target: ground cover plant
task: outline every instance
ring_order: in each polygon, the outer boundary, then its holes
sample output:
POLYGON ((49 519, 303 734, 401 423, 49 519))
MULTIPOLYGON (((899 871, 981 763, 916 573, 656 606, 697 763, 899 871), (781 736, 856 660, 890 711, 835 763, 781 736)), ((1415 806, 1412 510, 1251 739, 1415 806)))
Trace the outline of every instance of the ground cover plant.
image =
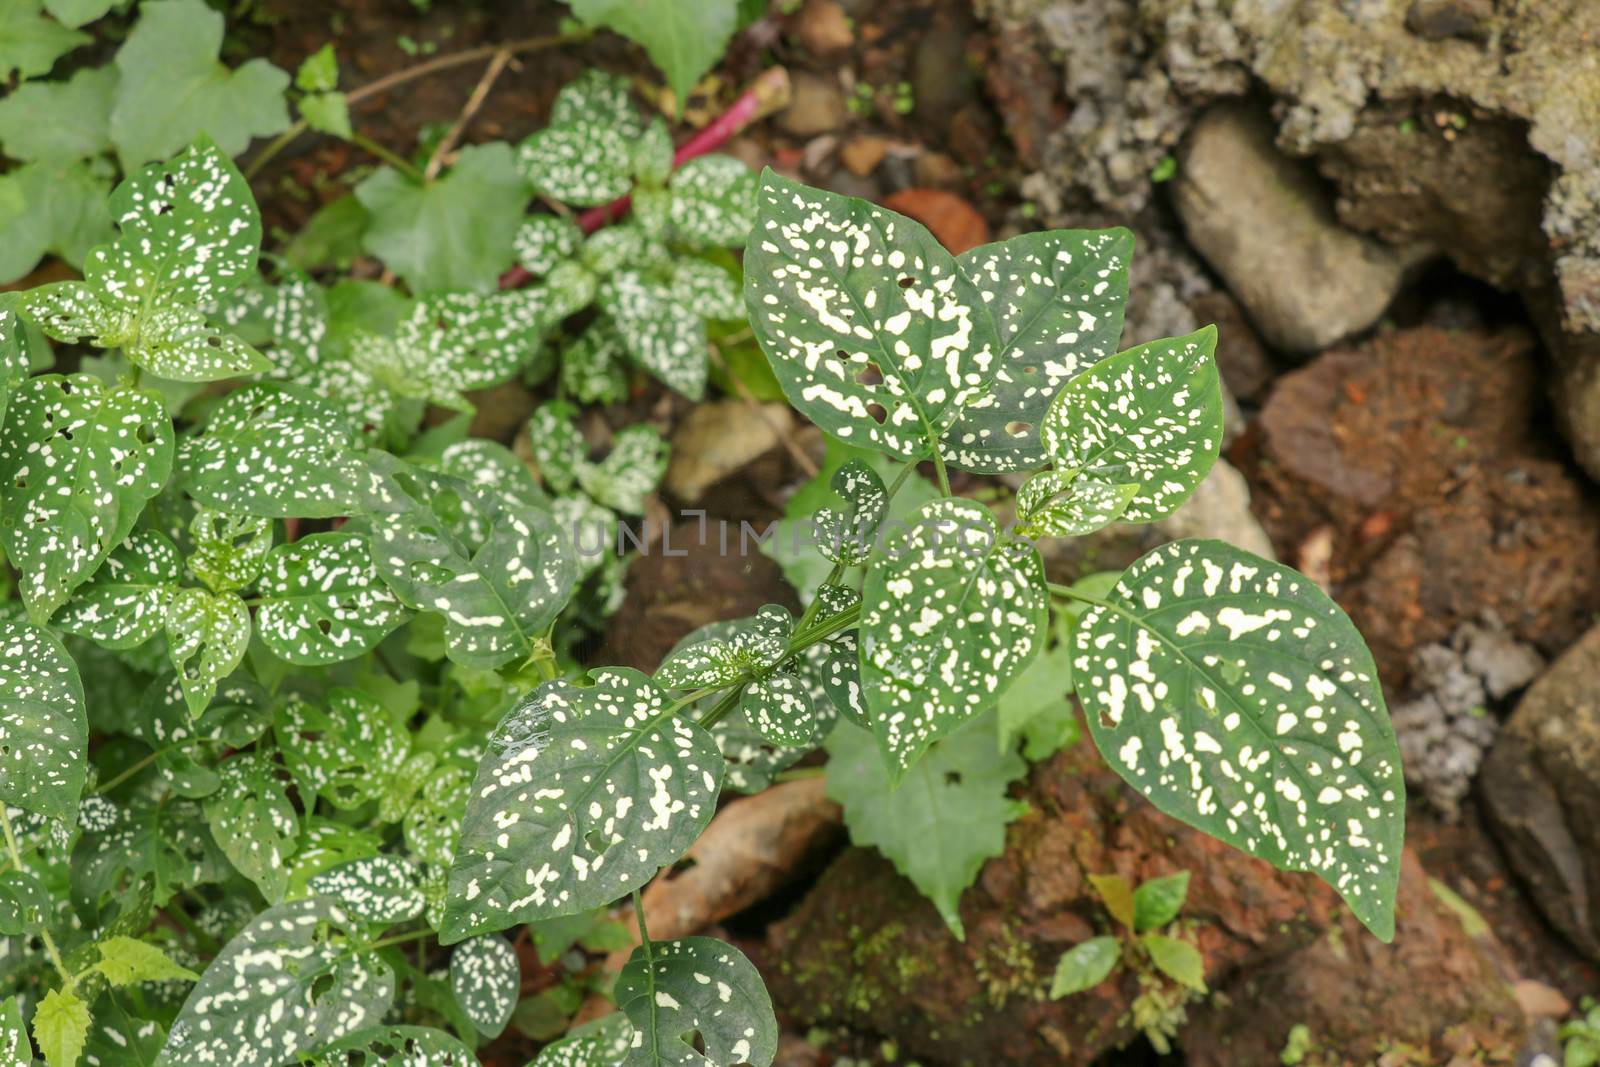
MULTIPOLYGON (((78 279, 37 286, 0 302, 0 540, 14 585, 0 620, 0 933, 8 937, 0 1047, 49 1063, 462 1064, 507 1026, 522 994, 511 932, 526 924, 554 945, 603 935, 611 908, 684 856, 729 790, 755 791, 819 745, 854 838, 893 858, 960 932, 956 902, 1017 812, 1004 790, 1024 765, 1071 740, 1076 720, 1025 696, 1033 685, 1075 686, 1092 740, 1119 775, 1163 811, 1280 867, 1315 872, 1378 938, 1392 937, 1405 807, 1399 757, 1369 653, 1346 616, 1301 574, 1217 541, 1177 540, 1112 576, 1052 585, 1035 542, 1169 516, 1202 482, 1221 448, 1222 399, 1211 328, 1118 352, 1133 242, 1123 230, 1034 232, 953 256, 913 219, 712 156, 678 167, 665 124, 642 120, 619 80, 590 73, 562 92, 548 126, 524 140, 388 160, 348 197, 360 245, 383 261, 395 283, 329 279, 327 258, 263 257, 260 213, 230 151, 203 134, 150 156, 128 154, 78 279), (618 399, 632 365, 691 398, 706 390, 708 320, 746 320, 786 398, 833 438, 836 460, 795 517, 811 524, 817 556, 801 614, 777 605, 691 633, 654 673, 576 661, 574 636, 617 604, 621 559, 579 551, 586 526, 612 533, 639 513, 665 466, 665 445, 649 427, 628 427, 596 458, 573 426, 580 405, 618 399), (532 415, 533 469, 505 446, 467 434, 470 392, 516 379, 556 393, 532 415), (1013 518, 951 492, 949 470, 1025 475, 1013 518), (626 219, 599 228, 528 209, 535 195, 585 208, 632 197, 626 219), (513 256, 529 284, 497 288, 513 256)), ((637 907, 639 945, 609 992, 618 1010, 544 1048, 540 1065, 772 1063, 779 1029, 757 970, 737 948, 706 936, 653 940, 637 907)), ((1056 991, 1086 989, 1122 960, 1203 987, 1178 918, 1187 877, 1100 890, 1130 938, 1086 941, 1061 960, 1056 991)), ((298 81, 308 124, 337 80, 315 56, 298 81)))

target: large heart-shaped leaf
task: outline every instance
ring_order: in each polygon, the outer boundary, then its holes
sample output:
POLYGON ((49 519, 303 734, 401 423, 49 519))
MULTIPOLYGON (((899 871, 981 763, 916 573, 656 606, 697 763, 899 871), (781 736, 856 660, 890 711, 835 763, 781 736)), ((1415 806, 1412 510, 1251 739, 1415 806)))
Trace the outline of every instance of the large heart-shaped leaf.
POLYGON ((516 953, 509 942, 496 934, 486 934, 463 941, 454 948, 450 962, 450 983, 453 994, 477 1030, 486 1037, 497 1037, 505 1028, 520 994, 521 972, 516 953))
POLYGON ((325 898, 311 898, 268 908, 230 941, 204 971, 174 1023, 157 1067, 195 1067, 227 1063, 237 1067, 276 1067, 380 1021, 394 998, 394 975, 378 955, 360 948, 350 935, 357 927, 349 914, 325 898))
POLYGON ((162 631, 167 604, 182 577, 183 560, 169 538, 153 530, 136 530, 111 553, 89 582, 79 587, 54 620, 55 626, 114 650, 136 647, 162 631))
POLYGON ((697 725, 678 716, 668 693, 636 670, 606 669, 594 672, 594 685, 583 689, 564 681, 545 683, 507 715, 496 728, 472 789, 455 862, 450 872, 448 903, 441 935, 450 941, 528 921, 571 914, 606 904, 645 883, 692 844, 712 817, 724 764, 712 738, 697 725))
POLYGON ((11 803, 24 810, 71 821, 76 812, 85 778, 88 729, 83 693, 76 666, 54 634, 21 621, 5 620, 0 621, 0 803, 11 803))
POLYGON ((1087 608, 1075 633, 1074 675, 1094 740, 1113 768, 1164 812, 1284 869, 1313 871, 1339 891, 1359 919, 1384 941, 1392 937, 1404 824, 1404 788, 1399 753, 1371 656, 1348 617, 1314 583, 1292 570, 1216 541, 1184 540, 1156 549, 1131 565, 1106 599, 1087 608))
POLYGON ((894 780, 898 778, 931 743, 990 706, 1035 656, 1047 636, 1048 600, 1043 563, 1034 546, 1004 537, 986 507, 969 500, 943 499, 931 502, 908 519, 909 527, 887 538, 881 561, 869 571, 864 585, 860 627, 861 679, 871 716, 871 725, 894 780))
POLYGON ((298 835, 298 818, 275 765, 254 752, 232 756, 220 765, 220 788, 202 804, 214 839, 236 869, 253 881, 269 901, 282 900, 288 877, 287 857, 293 852, 298 835))
POLYGON ((636 1031, 626 1067, 666 1067, 671 1064, 699 1067, 732 1067, 743 1064, 766 1067, 777 1057, 778 1029, 771 1002, 757 970, 741 952, 724 942, 708 937, 692 937, 679 940, 647 943, 636 949, 617 979, 613 997, 636 1031))
POLYGON ((88 374, 39 376, 28 381, 14 395, 0 440, 0 483, 6 487, 0 506, 0 535, 10 562, 19 570, 21 591, 31 617, 39 623, 49 619, 77 586, 89 578, 116 546, 128 535, 144 506, 165 484, 172 464, 172 423, 160 401, 148 393, 112 388, 88 374))
POLYGON ((267 647, 290 663, 314 667, 354 658, 369 651, 411 615, 375 571, 366 536, 341 531, 312 535, 276 548, 268 555, 258 588, 256 627, 267 647))

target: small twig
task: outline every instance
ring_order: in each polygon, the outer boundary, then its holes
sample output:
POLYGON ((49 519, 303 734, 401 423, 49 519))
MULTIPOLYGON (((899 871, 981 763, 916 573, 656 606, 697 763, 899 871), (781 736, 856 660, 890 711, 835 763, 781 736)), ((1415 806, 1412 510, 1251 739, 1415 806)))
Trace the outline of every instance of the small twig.
POLYGON ((496 52, 453 125, 436 147, 423 172, 424 178, 429 181, 436 177, 446 158, 453 150, 468 125, 483 103, 492 87, 511 59, 511 53, 503 48, 496 52))
POLYGON ((817 465, 784 428, 778 425, 770 418, 764 405, 755 397, 746 384, 731 371, 715 342, 708 345, 713 364, 732 382, 735 390, 742 400, 749 405, 761 420, 774 434, 807 478, 814 478, 819 472, 817 465))

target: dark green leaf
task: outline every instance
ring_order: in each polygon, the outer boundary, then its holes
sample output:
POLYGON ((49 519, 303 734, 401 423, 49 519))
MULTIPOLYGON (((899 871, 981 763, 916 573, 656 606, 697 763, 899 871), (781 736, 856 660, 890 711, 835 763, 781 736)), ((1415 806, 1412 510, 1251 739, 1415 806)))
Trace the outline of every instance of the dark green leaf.
POLYGON ((239 665, 249 643, 251 624, 249 610, 237 595, 230 593, 213 594, 199 589, 185 588, 173 594, 168 604, 165 623, 169 655, 183 688, 184 695, 192 714, 199 715, 211 701, 219 682, 239 665))
POLYGON ((414 868, 404 859, 386 855, 376 855, 331 866, 310 877, 306 888, 311 894, 333 898, 352 915, 364 921, 386 925, 408 921, 420 915, 425 905, 414 868))
POLYGON ((232 756, 220 765, 221 787, 202 804, 213 838, 235 868, 255 883, 269 902, 281 901, 287 882, 287 863, 298 837, 298 818, 275 765, 260 755, 249 753, 232 756))
POLYGON ((468 939, 455 946, 450 959, 450 981, 452 992, 478 1031, 486 1037, 496 1037, 503 1031, 520 994, 521 972, 516 953, 509 942, 497 935, 489 934, 468 939))
POLYGON ((478 1067, 480 1061, 465 1045, 449 1034, 434 1028, 398 1025, 365 1029, 349 1035, 319 1052, 312 1060, 313 1067, 478 1067))
POLYGON ((626 1067, 665 1067, 669 1065, 691 1065, 695 1067, 770 1066, 777 1053, 778 1028, 769 996, 756 969, 744 955, 727 943, 708 937, 692 937, 673 941, 655 942, 637 948, 617 979, 613 995, 637 1034, 626 1067))
POLYGON ((107 648, 124 649, 141 645, 162 630, 167 604, 182 577, 183 561, 170 540, 154 530, 136 530, 109 555, 90 581, 79 587, 53 621, 59 629, 90 639, 107 648))
POLYGON ((256 627, 267 647, 290 663, 309 667, 349 660, 366 653, 411 615, 382 581, 372 563, 367 537, 351 533, 332 532, 308 536, 289 544, 278 546, 268 555, 258 587, 256 627))
POLYGON ((20 621, 0 620, 0 803, 13 804, 24 810, 73 822, 85 778, 88 729, 83 693, 76 666, 57 638, 48 631, 20 621))

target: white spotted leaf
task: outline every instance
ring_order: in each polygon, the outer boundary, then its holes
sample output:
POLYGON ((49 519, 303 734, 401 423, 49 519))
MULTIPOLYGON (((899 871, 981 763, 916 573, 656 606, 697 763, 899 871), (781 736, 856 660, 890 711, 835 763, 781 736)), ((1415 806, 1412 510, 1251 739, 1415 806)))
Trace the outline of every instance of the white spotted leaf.
POLYGON ((670 200, 667 212, 674 239, 692 248, 736 247, 745 242, 755 222, 757 178, 743 162, 727 155, 708 154, 686 162, 668 181, 670 200))
POLYGON ((356 859, 334 865, 310 877, 306 884, 311 895, 331 897, 355 917, 367 922, 385 925, 409 921, 422 913, 424 902, 414 867, 404 859, 386 854, 356 859))
POLYGON ((274 906, 256 916, 213 960, 190 993, 172 1027, 157 1067, 197 1067, 204 1064, 229 1064, 233 1067, 276 1067, 380 1022, 394 999, 393 971, 377 955, 362 949, 350 936, 356 925, 351 915, 326 898, 312 898, 274 906))
POLYGON ((232 756, 220 765, 220 788, 202 803, 214 840, 237 870, 255 883, 269 902, 282 900, 287 883, 289 857, 296 848, 299 827, 298 816, 273 763, 253 752, 232 756))
POLYGON ((706 322, 697 309, 681 304, 672 288, 639 270, 617 270, 600 285, 596 299, 600 307, 608 314, 625 349, 633 361, 674 390, 693 401, 703 397, 707 377, 708 341, 706 322))
POLYGON ((162 630, 167 604, 182 577, 183 560, 170 540, 155 530, 135 530, 107 558, 90 581, 79 587, 52 622, 64 631, 92 640, 106 648, 121 649, 139 646, 162 630))
POLYGON ((777 1054, 778 1028, 770 999, 755 966, 733 946, 707 936, 649 943, 636 949, 617 979, 613 995, 635 1031, 625 1067, 769 1067, 777 1054))
POLYGON ((0 424, 2 424, 12 395, 26 380, 30 374, 31 362, 26 326, 10 306, 0 306, 0 424))
POLYGON ((364 690, 348 687, 334 687, 321 700, 325 708, 292 694, 279 705, 274 732, 284 752, 287 764, 304 793, 321 797, 338 810, 349 810, 378 797, 393 770, 401 764, 409 750, 410 740, 380 703, 364 690))
POLYGON ((1207 327, 1191 335, 1151 342, 1107 358, 1075 377, 1054 399, 1038 434, 1044 450, 1065 485, 1050 496, 1075 492, 1082 482, 1100 483, 1097 493, 1108 502, 1097 506, 1095 494, 1089 493, 1078 512, 1108 511, 1122 484, 1138 486, 1119 515, 1126 521, 1149 522, 1166 516, 1187 500, 1214 464, 1221 447, 1223 415, 1221 383, 1212 355, 1216 340, 1216 327, 1207 327))
POLYGON ((646 131, 630 99, 625 79, 593 69, 563 88, 557 96, 548 126, 529 136, 518 149, 517 162, 529 184, 552 200, 579 206, 600 205, 628 193, 633 183, 635 145, 646 131))
POLYGON ((191 572, 216 593, 240 589, 253 583, 260 575, 266 558, 273 545, 273 532, 271 519, 219 511, 199 507, 189 525, 193 545, 188 562, 191 572))
POLYGON ((627 1017, 619 1011, 569 1030, 566 1036, 542 1049, 531 1067, 615 1067, 626 1062, 633 1046, 634 1030, 627 1017))
POLYGON ((805 687, 795 675, 779 672, 747 684, 740 695, 740 706, 747 721, 767 740, 779 745, 794 746, 806 744, 815 739, 815 712, 811 698, 805 687))
POLYGON ((819 508, 813 518, 819 552, 830 561, 848 566, 863 564, 871 554, 878 529, 887 513, 889 498, 880 476, 868 465, 858 460, 850 460, 835 471, 830 482, 831 489, 846 503, 842 512, 830 507, 819 508))
POLYGON ((624 428, 615 434, 611 450, 601 462, 582 462, 577 468, 577 478, 584 491, 597 503, 611 510, 625 514, 638 515, 644 513, 646 497, 656 488, 668 466, 669 446, 655 427, 648 425, 636 425, 624 428))
POLYGON ((639 672, 620 668, 594 671, 594 685, 582 688, 563 681, 544 683, 504 717, 494 732, 472 788, 455 861, 450 872, 448 902, 440 935, 449 942, 529 921, 572 914, 606 904, 640 886, 685 852, 711 819, 723 774, 723 760, 707 731, 676 713, 669 694, 639 672))
POLYGON ((442 1067, 479 1067, 480 1061, 470 1049, 449 1033, 429 1027, 395 1025, 364 1029, 347 1036, 319 1051, 310 1061, 312 1067, 442 1067))
POLYGON ((479 1033, 488 1038, 497 1037, 504 1029, 520 995, 521 971, 516 952, 505 938, 495 934, 487 934, 465 940, 454 947, 450 961, 449 974, 452 993, 479 1033))
POLYGON ((535 276, 547 275, 559 263, 571 258, 582 244, 584 234, 572 220, 558 216, 541 214, 529 216, 520 226, 514 239, 514 246, 518 263, 535 276))
POLYGON ((1112 768, 1163 812, 1283 869, 1312 871, 1335 888, 1362 922, 1384 941, 1392 937, 1404 825, 1404 788, 1400 757, 1371 655, 1348 617, 1306 577, 1218 541, 1182 540, 1154 550, 1130 566, 1105 600, 1087 607, 1075 633, 1074 676, 1094 740, 1112 768))
POLYGON ((959 266, 977 289, 1000 345, 996 354, 1001 370, 991 379, 990 394, 967 410, 951 435, 983 458, 974 467, 985 470, 1026 470, 1038 467, 1043 459, 1036 433, 1049 405, 1065 383, 1087 367, 1111 355, 1122 333, 1133 237, 1125 228, 1100 230, 1056 230, 1026 234, 971 249, 959 256, 959 266))
POLYGON ((367 536, 339 531, 311 535, 273 549, 268 555, 258 586, 256 628, 267 647, 287 662, 304 666, 320 666, 354 658, 368 652, 411 615, 380 577, 373 564, 367 536))
POLYGON ((11 804, 26 811, 70 821, 76 814, 85 777, 88 727, 83 691, 76 665, 58 640, 51 632, 18 620, 4 620, 0 622, 0 804, 11 804))
POLYGON ((174 593, 168 602, 165 623, 169 655, 181 683, 185 699, 193 715, 197 716, 207 707, 216 691, 218 683, 238 666, 248 646, 251 632, 251 617, 245 603, 234 593, 211 593, 201 589, 185 588, 174 593))
POLYGON ((1031 538, 1084 536, 1118 520, 1142 487, 1136 483, 1117 484, 1070 472, 1047 470, 1035 474, 1019 488, 1016 499, 1018 532, 1031 538))
POLYGON ((131 531, 146 502, 161 491, 171 469, 173 446, 172 423, 160 401, 149 393, 111 388, 88 374, 46 375, 28 380, 13 398, 0 441, 0 483, 6 487, 0 506, 0 534, 8 559, 18 571, 20 589, 31 618, 41 623, 49 619, 77 586, 86 581, 131 531))
POLYGON ((17 995, 12 995, 0 1004, 0 1062, 23 1065, 30 1064, 32 1057, 32 1047, 24 1027, 21 1008, 17 995))
POLYGON ((872 728, 895 781, 933 742, 992 705, 1035 656, 1046 639, 1048 604, 1043 562, 1033 545, 1009 539, 998 529, 988 509, 972 501, 954 498, 932 501, 906 519, 908 526, 887 538, 880 562, 869 571, 864 585, 860 627, 861 683, 866 692, 872 728))

